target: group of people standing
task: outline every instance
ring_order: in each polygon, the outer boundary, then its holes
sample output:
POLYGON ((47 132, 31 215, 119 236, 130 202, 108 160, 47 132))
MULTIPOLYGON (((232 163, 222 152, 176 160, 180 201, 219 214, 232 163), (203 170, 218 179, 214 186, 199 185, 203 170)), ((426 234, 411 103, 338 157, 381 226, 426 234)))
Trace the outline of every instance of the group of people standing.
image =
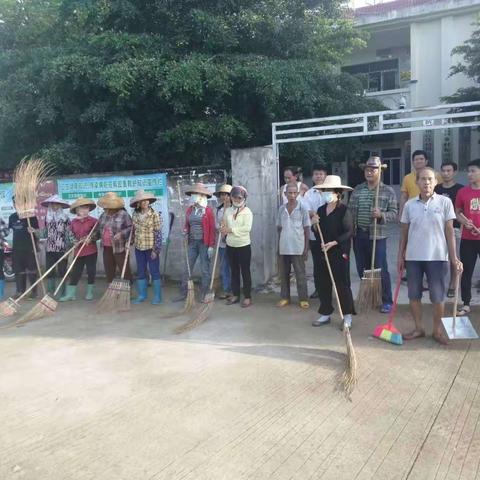
POLYGON ((344 317, 344 322, 351 327, 355 310, 350 284, 349 260, 352 246, 354 251, 356 270, 361 279, 364 275, 364 271, 370 269, 373 251, 375 251, 374 268, 381 271, 382 296, 381 313, 390 313, 392 308, 392 290, 387 258, 387 224, 400 222, 401 230, 397 267, 398 272, 407 283, 409 300, 415 328, 403 337, 408 340, 424 336, 421 301, 423 290, 428 290, 434 311, 433 338, 443 345, 447 340, 441 327, 445 297, 454 297, 457 278, 461 275, 461 295, 463 303, 457 314, 464 315, 470 313, 471 283, 476 260, 480 252, 480 160, 473 160, 468 165, 469 186, 460 185, 454 179, 459 167, 453 162, 445 162, 441 167, 441 175, 428 166, 427 152, 419 150, 412 154, 412 172, 403 179, 399 206, 394 190, 382 181, 382 163, 380 157, 372 156, 362 165, 365 181, 353 189, 342 184, 340 177, 328 174, 324 166, 316 166, 313 170, 313 187, 309 189, 301 181, 296 168, 288 167, 284 173, 285 184, 280 193, 282 201, 278 214, 279 244, 279 259, 282 288, 278 307, 283 308, 290 303, 291 265, 295 272, 300 308, 309 308, 305 271, 308 248, 312 254, 315 291, 310 298, 320 297, 320 317, 311 324, 317 326, 328 324, 334 309, 332 302, 332 286, 324 255, 328 254, 344 317), (458 258, 456 242, 460 238, 460 255, 458 258), (349 200, 342 198, 345 192, 351 192, 349 200))

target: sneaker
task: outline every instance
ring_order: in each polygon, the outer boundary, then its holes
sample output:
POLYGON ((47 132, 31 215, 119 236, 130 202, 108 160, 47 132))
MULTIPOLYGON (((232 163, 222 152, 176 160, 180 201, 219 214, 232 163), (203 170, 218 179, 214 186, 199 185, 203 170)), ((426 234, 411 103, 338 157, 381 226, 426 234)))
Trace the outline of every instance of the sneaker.
POLYGON ((352 318, 351 314, 346 314, 344 317, 344 321, 342 326, 342 330, 343 330, 343 326, 347 326, 350 330, 352 327, 352 318))
POLYGON ((282 299, 277 303, 277 307, 280 308, 282 308, 288 306, 290 303, 290 301, 286 299, 282 299))
POLYGON ((392 309, 392 304, 386 303, 384 304, 383 304, 380 310, 381 313, 387 314, 391 313, 392 309))
POLYGON ((326 325, 330 323, 330 316, 326 315, 322 315, 321 317, 317 319, 312 322, 312 326, 321 326, 326 325))

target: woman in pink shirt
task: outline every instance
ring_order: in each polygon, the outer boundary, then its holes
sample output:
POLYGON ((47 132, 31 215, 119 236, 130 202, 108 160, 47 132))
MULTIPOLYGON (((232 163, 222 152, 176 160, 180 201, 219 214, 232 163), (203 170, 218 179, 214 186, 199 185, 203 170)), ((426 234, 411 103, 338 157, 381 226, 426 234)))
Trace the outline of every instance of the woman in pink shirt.
MULTIPOLYGON (((73 300, 76 300, 76 290, 85 266, 87 271, 87 287, 86 300, 93 300, 93 296, 96 273, 97 253, 96 238, 94 233, 91 238, 86 243, 72 269, 69 284, 66 288, 66 294, 60 300, 61 302, 73 300)), ((71 222, 71 231, 78 245, 75 251, 75 256, 83 244, 82 240, 86 238, 95 226, 97 220, 88 214, 97 207, 95 201, 81 197, 76 200, 71 206, 71 212, 78 216, 71 222)))

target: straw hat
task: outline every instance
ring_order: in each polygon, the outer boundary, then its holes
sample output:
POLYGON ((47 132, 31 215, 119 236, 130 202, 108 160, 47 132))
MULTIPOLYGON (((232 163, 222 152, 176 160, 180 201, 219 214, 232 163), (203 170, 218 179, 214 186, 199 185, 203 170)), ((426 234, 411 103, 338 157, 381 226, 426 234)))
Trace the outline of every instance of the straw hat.
POLYGON ((51 196, 42 202, 41 203, 42 206, 47 207, 51 204, 56 204, 60 205, 63 209, 71 207, 70 206, 70 204, 62 199, 59 195, 56 194, 51 196))
POLYGON ((232 190, 232 186, 228 184, 222 184, 213 195, 218 196, 222 193, 230 194, 231 190, 232 190))
POLYGON ((119 197, 117 193, 113 192, 108 192, 98 200, 98 206, 104 209, 119 209, 124 208, 125 204, 123 198, 119 197))
POLYGON ((152 194, 144 191, 144 190, 140 190, 136 192, 135 197, 130 200, 130 207, 135 208, 136 204, 145 200, 148 200, 150 204, 151 204, 157 201, 157 198, 152 194))
POLYGON ((382 164, 381 161, 380 157, 376 156, 373 156, 368 159, 366 163, 363 163, 358 166, 363 170, 368 167, 376 169, 380 168, 384 170, 388 168, 388 164, 382 164))
POLYGON ((207 198, 211 198, 212 197, 212 193, 206 188, 204 184, 200 183, 195 183, 195 184, 191 186, 188 190, 186 190, 185 194, 189 196, 193 194, 201 194, 207 196, 207 198))
POLYGON ((334 175, 330 175, 326 176, 325 180, 322 184, 312 187, 318 190, 331 189, 339 189, 351 191, 352 190, 354 190, 350 187, 342 184, 340 176, 334 175))
POLYGON ((93 210, 97 207, 94 201, 90 199, 88 199, 84 197, 80 197, 76 199, 74 203, 70 205, 70 209, 71 213, 75 214, 78 207, 87 206, 91 212, 93 210))

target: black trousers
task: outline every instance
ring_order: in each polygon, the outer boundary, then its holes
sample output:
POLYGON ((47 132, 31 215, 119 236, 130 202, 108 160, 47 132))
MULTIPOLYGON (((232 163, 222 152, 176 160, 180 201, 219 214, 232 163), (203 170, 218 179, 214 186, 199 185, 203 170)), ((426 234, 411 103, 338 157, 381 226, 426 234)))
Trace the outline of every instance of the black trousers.
POLYGON ((242 277, 244 298, 249 299, 251 298, 251 274, 250 270, 251 256, 251 246, 249 245, 241 247, 231 247, 227 245, 227 255, 229 260, 231 271, 231 280, 232 292, 234 296, 239 297, 240 295, 240 274, 242 277))
POLYGON ((94 284, 96 275, 97 253, 93 253, 93 254, 85 256, 78 257, 78 258, 73 267, 71 272, 69 285, 76 286, 80 279, 84 269, 86 266, 87 274, 87 284, 94 284))
POLYGON ((460 243, 460 259, 463 264, 463 272, 461 278, 461 294, 462 300, 465 305, 470 305, 471 297, 471 284, 477 258, 480 254, 480 240, 468 240, 462 239, 460 243))
MULTIPOLYGON (((17 251, 13 250, 13 265, 15 276, 17 294, 22 294, 27 289, 27 275, 31 286, 37 279, 37 270, 35 258, 33 251, 17 251)), ((35 287, 32 291, 32 293, 36 294, 37 288, 35 287)))
MULTIPOLYGON (((328 252, 331 267, 343 313, 344 315, 349 314, 355 314, 354 305, 352 292, 350 286, 349 271, 348 264, 349 260, 343 257, 340 250, 335 247, 328 252)), ((322 315, 330 315, 334 312, 333 301, 333 288, 326 262, 322 254, 322 260, 318 263, 319 275, 319 287, 318 291, 320 302, 320 306, 318 312, 322 315)))
MULTIPOLYGON (((54 269, 48 274, 48 278, 63 278, 66 272, 67 268, 67 258, 66 258, 60 262, 55 269, 54 269)), ((46 252, 46 268, 47 270, 53 266, 66 252, 46 252)))
POLYGON ((318 266, 322 259, 323 255, 321 251, 321 242, 317 240, 310 240, 309 245, 310 243, 310 250, 312 255, 313 265, 313 273, 315 289, 318 294, 320 287, 320 279, 319 268, 318 266))
POLYGON ((3 248, 0 247, 0 280, 5 280, 3 268, 4 266, 4 252, 3 248))

